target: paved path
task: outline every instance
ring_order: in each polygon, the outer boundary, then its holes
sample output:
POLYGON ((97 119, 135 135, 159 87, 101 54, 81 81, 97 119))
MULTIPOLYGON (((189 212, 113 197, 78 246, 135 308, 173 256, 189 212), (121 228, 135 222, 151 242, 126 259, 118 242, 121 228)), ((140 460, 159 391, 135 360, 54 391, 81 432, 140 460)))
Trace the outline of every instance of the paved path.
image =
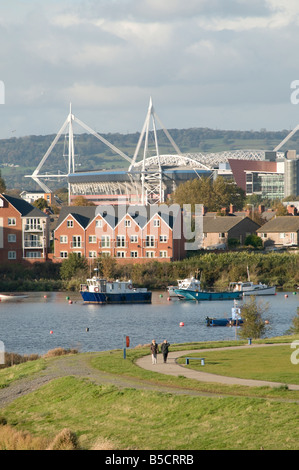
MULTIPOLYGON (((286 384, 275 382, 270 382, 266 381, 237 378, 218 375, 204 372, 204 365, 202 371, 193 370, 178 364, 176 360, 180 357, 201 353, 203 358, 205 356, 205 352, 216 350, 214 347, 210 349, 196 350, 190 350, 170 352, 168 356, 168 360, 166 364, 163 363, 162 354, 159 354, 157 364, 152 364, 151 355, 143 357, 137 360, 136 364, 140 367, 148 370, 168 375, 178 376, 180 375, 192 379, 204 382, 231 385, 240 385, 254 387, 261 387, 265 386, 272 387, 278 387, 283 386, 286 384)), ((290 343, 278 344, 260 344, 222 348, 218 348, 217 351, 249 348, 268 347, 272 347, 285 345, 290 343)), ((289 390, 299 390, 299 385, 289 384, 288 385, 289 390)))

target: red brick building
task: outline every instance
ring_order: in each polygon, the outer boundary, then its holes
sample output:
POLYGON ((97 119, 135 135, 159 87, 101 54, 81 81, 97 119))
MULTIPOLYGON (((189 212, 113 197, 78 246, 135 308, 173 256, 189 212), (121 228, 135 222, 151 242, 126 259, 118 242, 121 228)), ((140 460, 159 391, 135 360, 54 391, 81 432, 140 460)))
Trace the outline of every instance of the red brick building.
POLYGON ((153 259, 160 261, 178 260, 185 257, 185 240, 183 234, 182 212, 178 207, 169 209, 164 206, 117 206, 78 207, 74 206, 62 208, 54 234, 54 259, 60 261, 67 257, 69 253, 76 253, 87 258, 95 258, 101 255, 108 255, 122 261, 143 262, 153 259))
POLYGON ((46 261, 49 242, 49 219, 47 215, 27 202, 20 198, 9 196, 4 194, 0 194, 0 262, 19 262, 26 261, 30 262, 39 261, 46 261))

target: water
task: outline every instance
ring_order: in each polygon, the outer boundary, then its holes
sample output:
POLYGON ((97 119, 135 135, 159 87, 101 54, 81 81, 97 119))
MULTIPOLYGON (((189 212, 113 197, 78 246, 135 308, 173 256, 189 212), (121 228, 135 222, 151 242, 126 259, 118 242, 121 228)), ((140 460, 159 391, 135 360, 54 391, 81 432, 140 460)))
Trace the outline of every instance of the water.
MULTIPOLYGON (((207 327, 205 323, 206 316, 224 317, 230 315, 233 301, 209 301, 197 303, 192 301, 167 300, 167 293, 154 292, 151 305, 100 305, 84 304, 79 293, 29 293, 27 298, 20 302, 0 302, 0 339, 4 344, 6 351, 24 354, 43 354, 49 350, 57 347, 70 348, 78 348, 80 352, 96 351, 123 348, 125 335, 130 336, 130 347, 150 343, 153 338, 160 344, 165 338, 171 343, 179 343, 199 341, 236 340, 236 328, 222 327, 207 327), (72 304, 68 304, 67 295, 72 299, 72 304), (179 327, 181 322, 185 323, 183 327, 179 327)), ((267 333, 267 337, 284 335, 291 326, 299 305, 299 296, 290 292, 287 299, 284 293, 279 293, 275 296, 259 297, 262 302, 270 305, 265 317, 271 321, 267 333)))

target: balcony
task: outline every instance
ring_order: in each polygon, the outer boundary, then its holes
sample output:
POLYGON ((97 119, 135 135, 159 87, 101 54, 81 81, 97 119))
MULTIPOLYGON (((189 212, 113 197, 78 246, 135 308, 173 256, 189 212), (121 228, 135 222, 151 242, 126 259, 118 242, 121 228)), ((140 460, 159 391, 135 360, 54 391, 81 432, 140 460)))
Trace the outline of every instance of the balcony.
POLYGON ((27 232, 43 232, 43 226, 39 225, 30 225, 26 224, 24 227, 24 230, 27 232))
POLYGON ((24 244, 24 248, 43 248, 43 242, 41 241, 26 241, 25 239, 24 244))

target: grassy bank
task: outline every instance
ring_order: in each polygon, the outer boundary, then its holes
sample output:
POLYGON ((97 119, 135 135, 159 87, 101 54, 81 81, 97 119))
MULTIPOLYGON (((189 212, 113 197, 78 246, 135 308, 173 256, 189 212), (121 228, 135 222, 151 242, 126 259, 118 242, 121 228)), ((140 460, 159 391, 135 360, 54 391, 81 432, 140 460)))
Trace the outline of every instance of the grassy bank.
MULTIPOLYGON (((135 362, 137 358, 149 353, 148 346, 127 350, 127 360, 123 359, 122 350, 72 356, 72 362, 82 357, 95 368, 111 375, 111 384, 99 385, 89 380, 66 376, 52 381, 38 390, 19 398, 0 412, 8 424, 6 430, 26 431, 37 440, 37 447, 42 441, 46 447, 66 427, 76 434, 81 449, 150 449, 154 450, 215 449, 299 449, 299 430, 297 424, 298 392, 290 391, 285 388, 253 388, 200 383, 194 380, 188 380, 183 376, 173 377, 155 373, 136 367, 135 362), (145 390, 135 388, 133 380, 131 388, 120 388, 116 386, 116 377, 137 380, 145 385, 145 390), (168 387, 169 393, 146 390, 148 383, 154 384, 158 389, 168 387), (189 396, 191 391, 215 394, 210 396, 189 396)), ((216 351, 221 346, 236 346, 236 341, 174 345, 172 349, 208 348, 214 347, 215 351, 204 353, 206 360, 206 372, 210 366, 215 373, 229 373, 232 366, 235 376, 273 380, 288 379, 289 383, 296 383, 299 365, 286 370, 292 349, 288 346, 260 347, 253 355, 253 349, 248 348, 240 357, 240 351, 216 351)), ((31 371, 35 377, 39 367, 43 374, 49 360, 51 364, 61 358, 36 360, 36 369, 31 371)), ((270 339, 266 342, 293 341, 299 336, 270 339)), ((12 370, 18 368, 18 375, 29 364, 22 364, 11 369, 17 381, 19 376, 12 370)), ((0 375, 7 374, 9 370, 3 370, 0 375)), ((25 369, 28 379, 30 371, 25 369)), ((0 431, 0 449, 2 444, 0 431)))

